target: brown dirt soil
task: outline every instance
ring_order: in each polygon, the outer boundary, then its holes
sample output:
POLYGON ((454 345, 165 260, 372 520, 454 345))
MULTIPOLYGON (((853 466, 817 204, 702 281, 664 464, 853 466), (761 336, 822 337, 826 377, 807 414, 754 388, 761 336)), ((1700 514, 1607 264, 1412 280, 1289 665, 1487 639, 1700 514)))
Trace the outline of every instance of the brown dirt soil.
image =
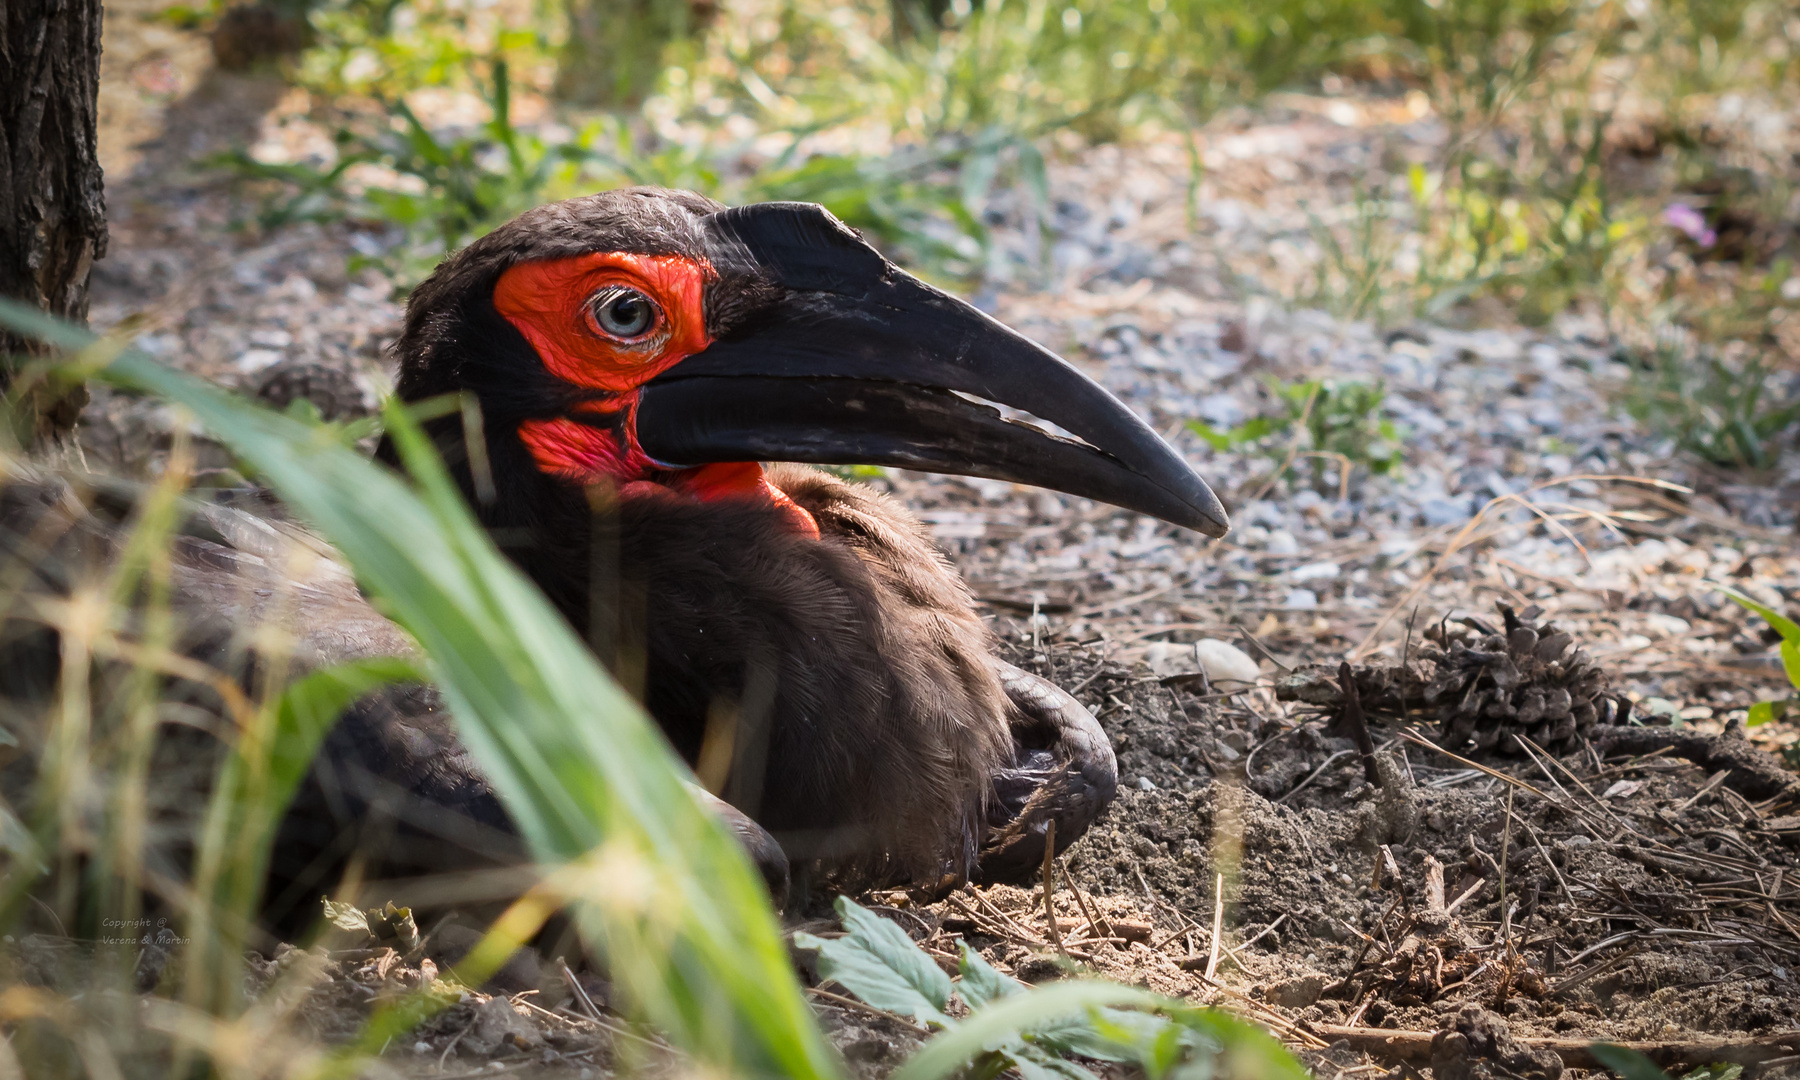
POLYGON ((1056 884, 1055 903, 1066 960, 1048 940, 1040 889, 972 889, 898 920, 943 958, 959 934, 998 966, 1032 982, 1084 971, 1238 1009, 1268 1023, 1300 1047, 1327 1048, 1341 1037, 1330 1025, 1432 1031, 1447 1028, 1471 1005, 1498 1013, 1514 1038, 1631 1041, 1764 1034, 1795 1029, 1800 993, 1793 969, 1800 940, 1792 800, 1753 802, 1722 777, 1668 754, 1604 757, 1587 745, 1557 761, 1495 760, 1493 776, 1418 745, 1393 741, 1393 725, 1374 728, 1388 761, 1383 789, 1369 785, 1353 743, 1303 713, 1287 718, 1265 689, 1228 697, 1204 694, 1188 680, 1156 679, 1069 650, 1020 651, 1015 661, 1074 686, 1114 739, 1127 785, 1110 811, 1067 855, 1056 884), (1125 934, 1091 926, 1083 904, 1104 919, 1133 924, 1125 934))
MULTIPOLYGON (((1324 1074, 1398 1065, 1395 1053, 1365 1053, 1372 1028, 1429 1033, 1461 1026, 1500 1031, 1521 1045, 1491 1041, 1470 1060, 1490 1069, 1503 1043, 1528 1060, 1548 1043, 1753 1038, 1796 1029, 1800 995, 1793 971, 1800 938, 1794 842, 1800 830, 1789 796, 1756 803, 1735 782, 1668 753, 1606 756, 1588 743, 1560 759, 1493 759, 1484 773, 1374 724, 1384 785, 1370 786, 1352 741, 1310 710, 1276 702, 1266 687, 1225 696, 1189 677, 1159 678, 1069 645, 1035 650, 1013 647, 1012 660, 1076 689, 1117 745, 1125 786, 1113 807, 1059 862, 1054 895, 1060 949, 1045 926, 1041 887, 969 887, 925 906, 898 890, 859 898, 893 919, 952 972, 960 938, 1002 970, 1034 983, 1088 973, 1235 1010, 1271 1026, 1324 1074)), ((401 1075, 585 1076, 610 1071, 621 1053, 656 1071, 679 1067, 650 1034, 633 1030, 607 1007, 605 983, 583 974, 577 993, 558 964, 523 955, 482 994, 431 979, 456 960, 470 933, 440 927, 412 963, 376 942, 341 940, 251 963, 247 986, 311 1037, 329 1044, 353 1038, 377 1004, 425 984, 436 985, 449 1005, 382 1056, 401 1075)), ((859 1005, 826 986, 813 991, 827 1033, 861 1076, 885 1076, 926 1036, 910 1023, 859 1005)), ((53 987, 82 977, 69 943, 32 937, 7 950, 23 980, 53 987)), ((794 927, 831 933, 820 896, 794 927)), ((1469 1071, 1439 1054, 1434 1075, 1510 1075, 1469 1071)))

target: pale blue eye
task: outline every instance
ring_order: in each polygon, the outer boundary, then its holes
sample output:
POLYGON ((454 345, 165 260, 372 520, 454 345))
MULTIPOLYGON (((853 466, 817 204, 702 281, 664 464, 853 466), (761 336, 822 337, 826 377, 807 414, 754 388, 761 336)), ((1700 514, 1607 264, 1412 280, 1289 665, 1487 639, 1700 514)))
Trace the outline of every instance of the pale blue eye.
POLYGON ((596 296, 592 302, 595 321, 601 331, 616 338, 627 339, 640 337, 652 329, 656 323, 657 309, 652 299, 635 289, 616 287, 604 290, 596 296))

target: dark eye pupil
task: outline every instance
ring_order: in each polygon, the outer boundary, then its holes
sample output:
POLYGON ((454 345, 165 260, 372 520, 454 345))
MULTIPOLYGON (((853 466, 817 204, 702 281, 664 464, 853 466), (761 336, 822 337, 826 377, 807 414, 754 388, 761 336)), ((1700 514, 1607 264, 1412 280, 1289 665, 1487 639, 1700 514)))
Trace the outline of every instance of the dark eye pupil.
POLYGON ((635 337, 648 330, 654 318, 653 309, 647 298, 638 293, 627 291, 602 301, 598 309, 598 320, 602 329, 610 334, 621 337, 635 337))

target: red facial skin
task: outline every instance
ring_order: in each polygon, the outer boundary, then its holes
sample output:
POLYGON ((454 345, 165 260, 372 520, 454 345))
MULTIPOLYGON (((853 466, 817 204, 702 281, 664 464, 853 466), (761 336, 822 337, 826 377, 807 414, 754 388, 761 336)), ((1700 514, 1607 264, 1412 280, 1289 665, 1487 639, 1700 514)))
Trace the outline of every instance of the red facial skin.
POLYGON ((594 253, 570 258, 517 264, 502 273, 492 294, 496 310, 524 335, 551 374, 574 385, 616 395, 578 407, 601 415, 626 411, 625 424, 606 431, 566 418, 524 420, 517 431, 541 471, 584 485, 608 480, 623 498, 687 497, 700 499, 763 498, 787 510, 800 532, 818 536, 815 519, 767 481, 758 463, 723 463, 673 470, 655 464, 637 442, 634 425, 640 386, 711 343, 704 324, 703 291, 714 270, 703 260, 624 253, 594 253), (591 302, 602 289, 625 286, 647 295, 659 309, 653 326, 637 338, 619 339, 598 326, 591 302))

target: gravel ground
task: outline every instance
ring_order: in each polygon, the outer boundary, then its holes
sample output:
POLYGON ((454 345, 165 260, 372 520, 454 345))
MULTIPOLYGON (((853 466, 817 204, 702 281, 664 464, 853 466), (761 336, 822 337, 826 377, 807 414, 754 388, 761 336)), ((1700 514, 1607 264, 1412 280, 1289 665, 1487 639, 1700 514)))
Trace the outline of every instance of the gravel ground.
MULTIPOLYGON (((1529 1037, 1659 1038, 1793 1029, 1800 1002, 1792 792, 1747 793, 1742 769, 1726 775, 1675 753, 1609 756, 1584 744, 1541 759, 1495 758, 1489 774, 1397 738, 1397 724, 1374 717, 1399 782, 1374 788, 1335 718, 1273 692, 1283 671, 1312 662, 1409 660, 1427 625, 1533 607, 1584 648, 1635 713, 1730 738, 1747 705, 1781 690, 1780 666, 1760 625, 1716 591, 1723 584, 1786 608, 1800 589, 1795 477, 1726 475, 1683 459, 1614 404, 1628 373, 1599 322, 1571 314, 1542 329, 1414 324, 1382 328, 1284 304, 1317 256, 1307 213, 1344 204, 1358 170, 1385 155, 1427 155, 1443 132, 1402 103, 1348 103, 1336 110, 1296 99, 1203 133, 1204 180, 1190 198, 1187 146, 1175 140, 1071 152, 1052 168, 1054 215, 1045 249, 1005 204, 995 208, 1004 254, 976 302, 1072 359, 1180 445, 1233 508, 1234 533, 1214 542, 1101 505, 997 482, 892 473, 878 479, 919 511, 977 589, 1015 658, 1078 690, 1119 745, 1125 791, 1110 815, 1071 852, 1056 901, 1076 962, 1172 993, 1236 1004, 1309 1049, 1322 1073, 1396 1068, 1399 1055, 1332 1026, 1431 1031, 1478 1005, 1529 1037), (1268 383, 1319 377, 1380 383, 1403 457, 1389 476, 1275 451, 1218 452, 1184 428, 1194 418, 1220 429, 1277 411, 1268 383), (1139 934, 1090 928, 1081 902, 1139 934)), ((318 396, 329 412, 367 409, 389 377, 384 352, 400 316, 379 278, 345 272, 360 235, 346 226, 244 227, 255 209, 191 161, 206 152, 265 139, 304 140, 305 111, 279 85, 212 74, 186 83, 132 76, 184 94, 118 115, 168 125, 148 147, 114 138, 113 243, 93 285, 96 326, 134 326, 158 356, 234 387, 318 396)), ((534 1035, 510 1038, 478 995, 402 1053, 404 1070, 443 1076, 496 1060, 510 1070, 590 1071, 607 1058, 574 1051, 603 1036, 569 999, 540 1017, 547 995, 506 1007, 534 1035)), ((1026 978, 1058 977, 1039 893, 1001 887, 895 917, 937 952, 959 934, 1026 978)), ((117 467, 151 467, 177 421, 165 408, 102 393, 91 409, 84 451, 117 467)), ((826 1022, 859 1069, 885 1073, 914 1037, 901 1022, 824 1002, 826 1022)), ((404 965, 339 962, 324 983, 413 978, 404 965)), ((1780 749, 1797 735, 1781 723, 1754 730, 1757 745, 1780 749)), ((118 60, 125 72, 160 71, 154 50, 118 60)), ((1446 1057, 1438 1076, 1486 1074, 1446 1057)))

